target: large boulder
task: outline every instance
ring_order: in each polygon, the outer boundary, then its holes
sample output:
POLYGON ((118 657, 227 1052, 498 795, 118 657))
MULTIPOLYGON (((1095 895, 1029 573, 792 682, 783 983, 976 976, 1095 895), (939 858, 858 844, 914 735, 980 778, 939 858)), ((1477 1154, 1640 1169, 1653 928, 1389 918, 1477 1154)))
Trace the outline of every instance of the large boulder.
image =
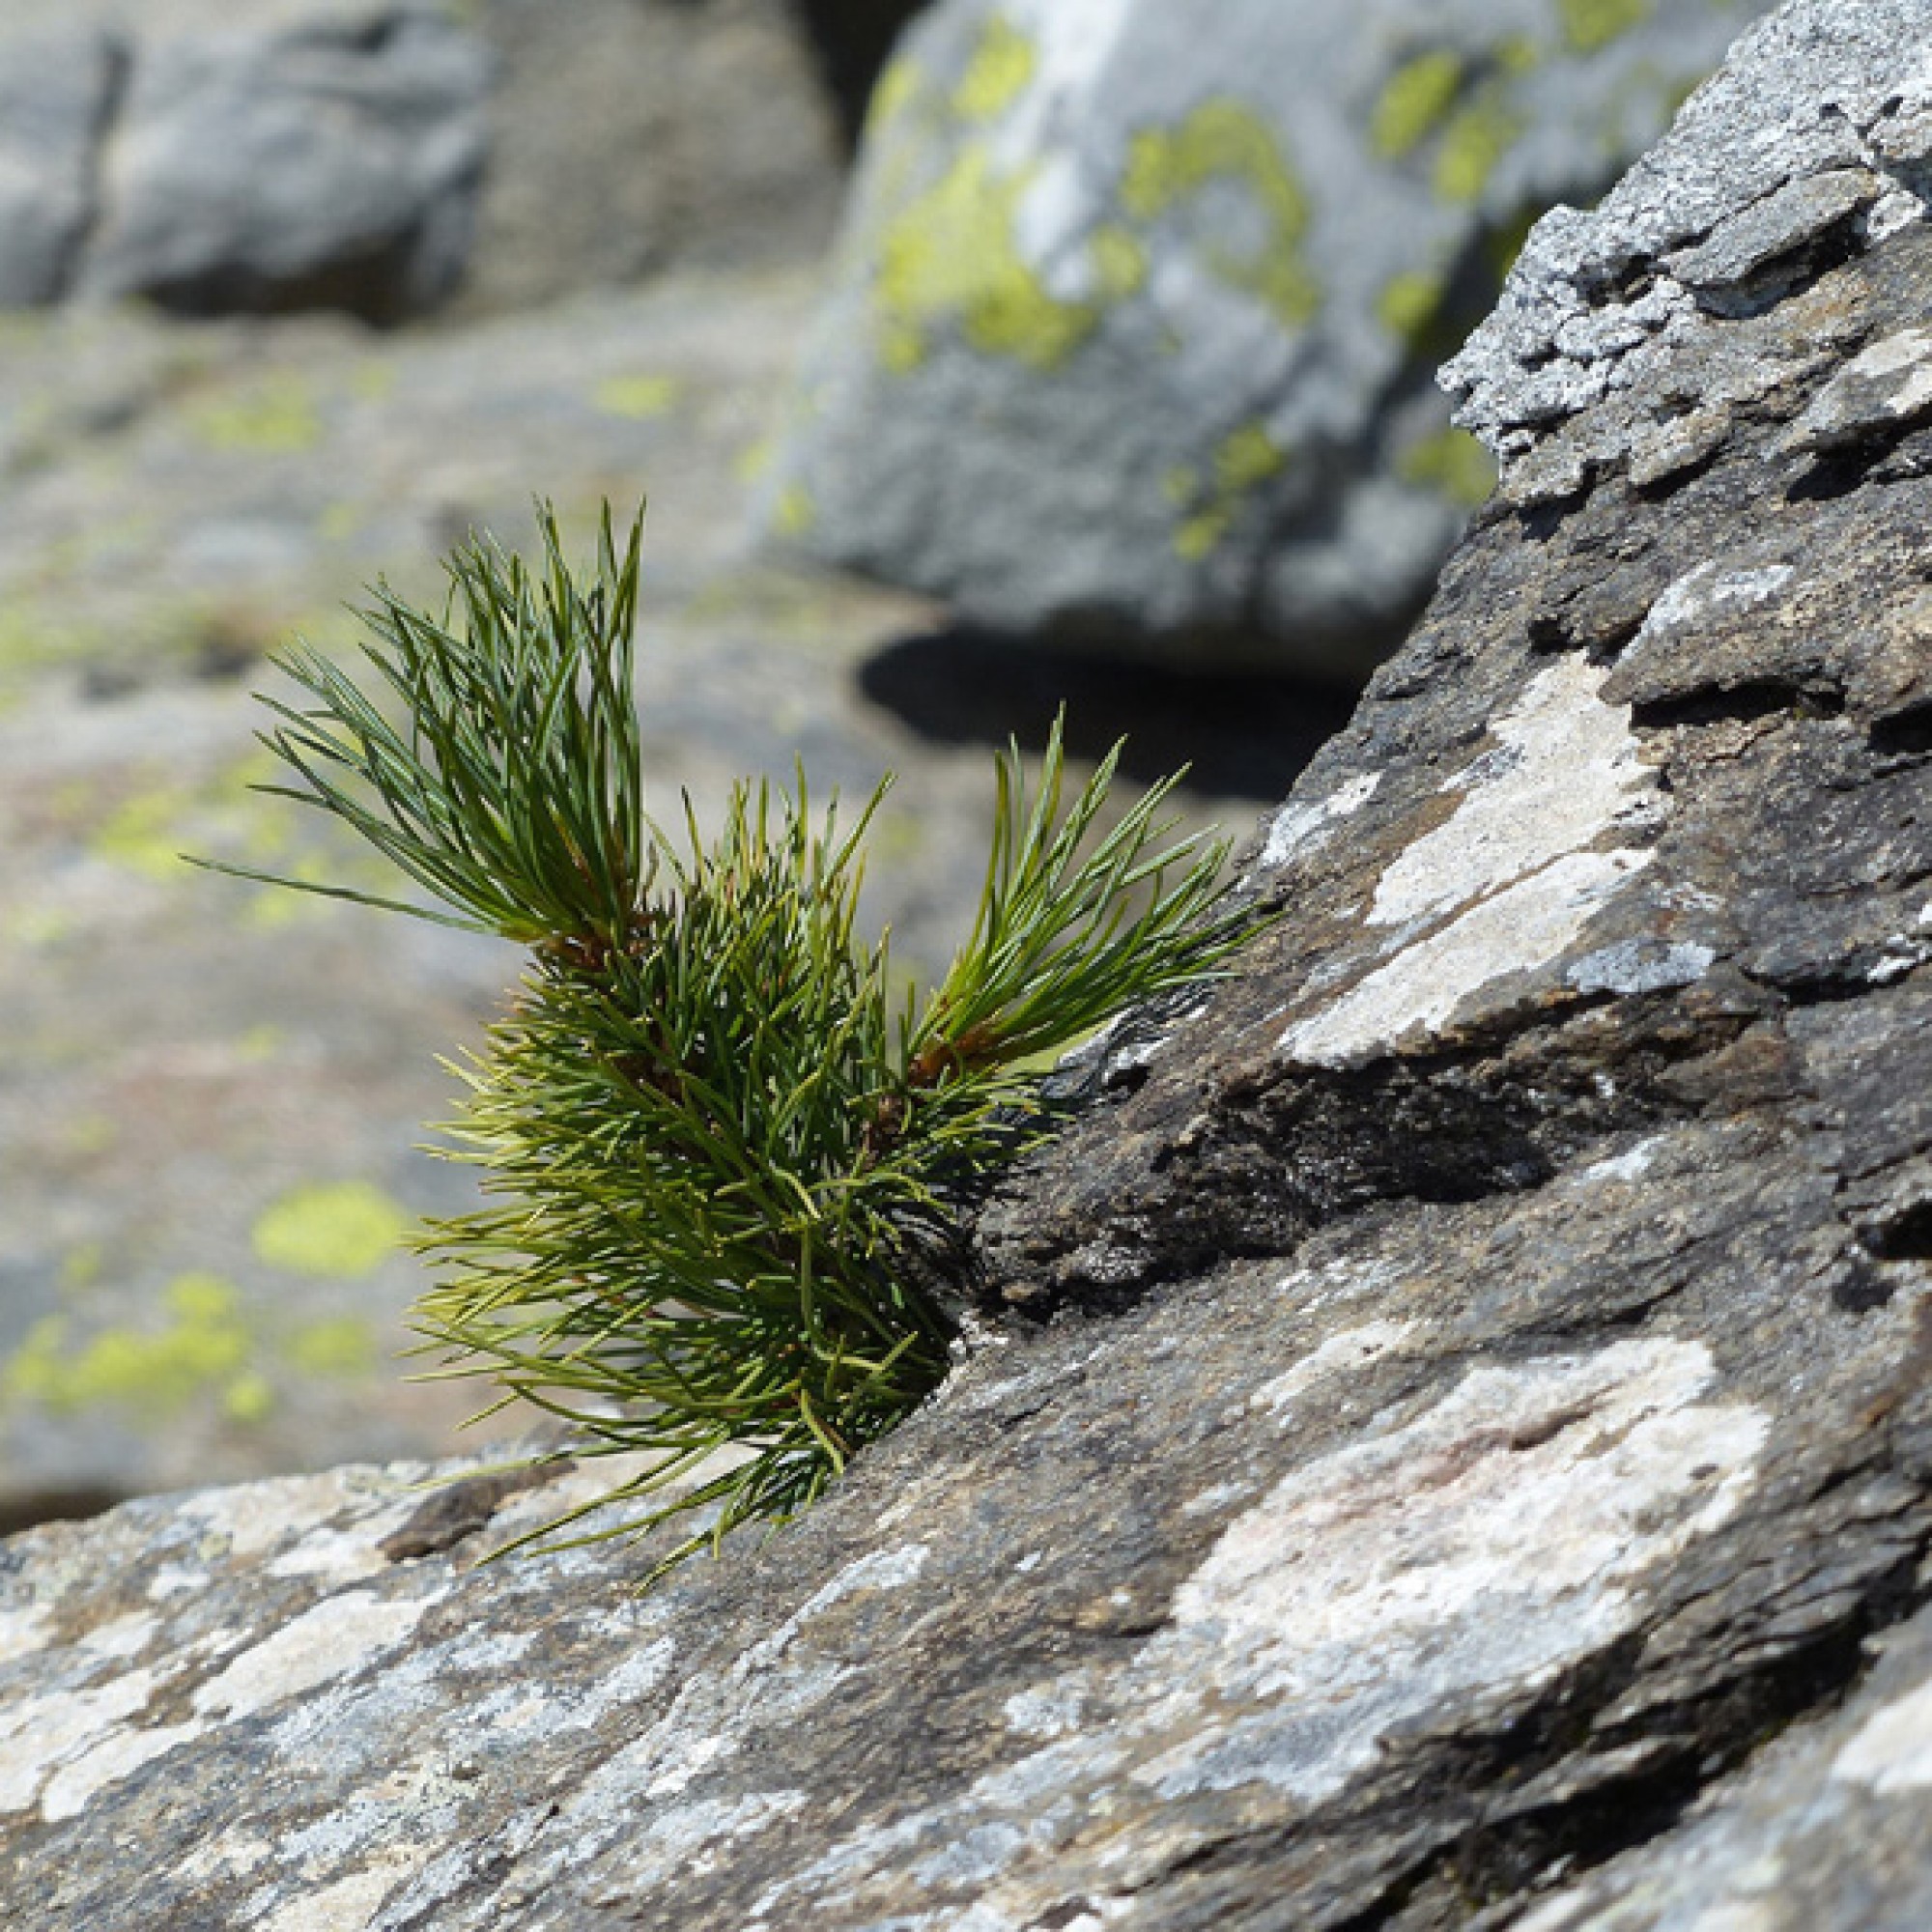
POLYGON ((141 1926, 412 1928, 1270 1927, 1542 1932, 1908 1932, 1928 1914, 1932 1346, 1932 401, 1922 320, 1932 294, 1932 0, 1795 0, 1596 213, 1554 221, 1458 378, 1524 487, 1480 515, 1422 625, 1254 846, 1248 879, 1287 910, 1199 1009, 1122 1027, 1064 1076, 1091 1104, 981 1217, 977 1293, 1002 1319, 938 1397, 775 1543, 745 1537, 639 1600, 650 1550, 612 1546, 472 1568, 475 1556, 586 1494, 591 1470, 420 1494, 411 1466, 147 1501, 0 1549, 0 1909, 43 1932, 141 1926), (1637 431, 1685 419, 1687 395, 1712 399, 1697 456, 1661 469, 1633 456, 1637 431))
POLYGON ((465 266, 484 156, 490 60, 473 37, 428 10, 405 4, 327 11, 283 28, 247 25, 182 35, 129 47, 129 73, 100 162, 98 215, 74 282, 83 296, 140 296, 193 313, 332 306, 385 322, 431 307, 453 288, 465 266))
POLYGON ((1648 142, 1753 11, 1750 0, 1384 1, 1352 7, 1233 0, 943 0, 909 34, 876 97, 832 295, 810 345, 759 514, 770 530, 820 556, 949 600, 966 620, 1023 633, 1056 626, 1198 654, 1236 648, 1291 668, 1360 672, 1395 639, 1490 474, 1477 445, 1450 431, 1431 380, 1436 362, 1492 300, 1499 269, 1529 218, 1558 199, 1592 200, 1648 142))
POLYGON ((0 307, 25 307, 50 302, 66 291, 75 253, 95 213, 95 148, 111 95, 118 81, 119 49, 107 34, 84 27, 24 35, 8 48, 0 66, 0 307))

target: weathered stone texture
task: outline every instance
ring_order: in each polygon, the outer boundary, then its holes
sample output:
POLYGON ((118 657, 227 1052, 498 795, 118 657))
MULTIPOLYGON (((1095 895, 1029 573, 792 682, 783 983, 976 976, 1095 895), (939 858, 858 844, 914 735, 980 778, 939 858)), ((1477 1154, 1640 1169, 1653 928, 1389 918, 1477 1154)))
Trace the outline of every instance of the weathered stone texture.
POLYGON ((629 1598, 647 1549, 469 1567, 474 1553, 536 1518, 547 1494, 488 1492, 426 1518, 403 1472, 367 1471, 146 1504, 5 1546, 0 1905, 38 1926, 582 1928, 1492 1928, 1493 1932, 1906 1932, 1926 1922, 1932 1699, 1932 432, 1885 399, 1822 450, 1798 426, 1932 300, 1932 226, 1888 189, 1756 298, 1634 337, 1618 317, 1668 279, 1660 264, 1793 182, 1847 168, 1874 115, 1932 114, 1932 0, 1799 0, 1759 35, 1617 201, 1546 232, 1509 316, 1533 309, 1568 232, 1617 275, 1565 282, 1572 344, 1616 340, 1614 380, 1500 324, 1463 367, 1512 466, 1412 639, 1251 850, 1252 884, 1288 909, 1203 1008, 1124 1027, 1063 1077, 1093 1102, 981 1216, 977 1291, 999 1334, 801 1525, 629 1598), (1709 368, 1733 372, 1738 396, 1699 463, 1634 483, 1614 441, 1709 368), (1506 494, 1563 437, 1602 434, 1567 494, 1506 494))

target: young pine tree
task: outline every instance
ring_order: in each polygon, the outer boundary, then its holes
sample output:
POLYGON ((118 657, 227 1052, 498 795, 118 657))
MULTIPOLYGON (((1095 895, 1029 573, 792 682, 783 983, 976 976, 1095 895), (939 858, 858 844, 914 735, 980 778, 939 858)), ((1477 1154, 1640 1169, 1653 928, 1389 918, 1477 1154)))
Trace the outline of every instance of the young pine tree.
POLYGON ((542 557, 528 565, 481 537, 453 554, 440 616, 376 587, 358 676, 303 647, 277 661, 300 692, 264 734, 291 781, 264 788, 333 814, 411 878, 432 903, 281 881, 520 942, 530 954, 520 991, 462 1073, 468 1091, 454 1151, 484 1169, 485 1208, 431 1225, 423 1243, 440 1275, 416 1320, 452 1373, 477 1375, 568 1422, 573 1454, 649 1452, 644 1470, 603 1498, 636 1500, 626 1530, 705 1511, 662 1569, 749 1519, 786 1520, 934 1388, 946 1373, 955 1323, 931 1287, 963 1201, 1051 1123, 1032 1068, 1138 999, 1214 974, 1247 923, 1217 884, 1226 844, 1168 843, 1164 782, 1101 829, 1119 749, 1069 794, 1058 725, 1031 787, 1015 747, 998 759, 990 855, 973 929, 939 984, 921 1001, 896 982, 886 942, 854 932, 866 838, 884 785, 846 822, 794 786, 742 783, 708 838, 686 808, 673 827, 647 813, 632 678, 641 524, 619 549, 607 509, 593 568, 573 574, 549 509, 541 510, 542 557))

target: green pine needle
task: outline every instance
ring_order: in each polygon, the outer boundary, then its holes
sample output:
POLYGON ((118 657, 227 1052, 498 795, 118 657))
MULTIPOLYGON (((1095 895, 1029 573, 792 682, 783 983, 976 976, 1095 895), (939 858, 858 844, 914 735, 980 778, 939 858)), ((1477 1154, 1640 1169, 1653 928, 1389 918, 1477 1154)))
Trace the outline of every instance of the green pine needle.
MULTIPOLYGON (((975 1191, 1052 1123, 1030 1068, 1142 997, 1213 975, 1249 927, 1218 884, 1226 842, 1169 841, 1168 780, 1098 833, 1120 748, 1069 798, 1058 723, 1031 792, 1016 745, 1000 757, 988 870, 972 934, 923 1006, 896 992, 887 946, 854 934, 865 843, 884 784, 847 825, 795 785, 740 784, 708 841, 686 808, 675 836, 647 815, 632 680, 641 518, 619 549, 607 509, 588 580, 572 575, 552 512, 540 505, 542 561, 531 568, 482 537, 453 554, 440 620, 377 587, 362 683, 308 648, 277 660, 306 701, 264 700, 278 722, 263 735, 294 781, 270 788, 344 821, 438 902, 435 908, 292 879, 276 881, 515 939, 533 954, 518 998, 467 1066, 455 1154, 483 1168, 489 1206, 432 1226, 424 1245, 441 1270, 415 1316, 449 1375, 480 1376, 570 1424, 573 1454, 651 1453, 646 1471, 600 1499, 638 1502, 619 1534, 709 1513, 660 1571, 755 1517, 781 1522, 810 1504, 859 1450, 893 1428, 944 1378, 957 1325, 934 1288, 975 1191)), ((553 1546, 589 1508, 538 1533, 553 1546)))

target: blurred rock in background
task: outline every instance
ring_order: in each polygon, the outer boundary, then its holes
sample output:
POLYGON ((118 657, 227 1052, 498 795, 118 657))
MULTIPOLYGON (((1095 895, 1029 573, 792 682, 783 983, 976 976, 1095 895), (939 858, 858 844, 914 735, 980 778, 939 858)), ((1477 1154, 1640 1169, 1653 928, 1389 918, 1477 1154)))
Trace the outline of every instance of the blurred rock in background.
POLYGON ((1184 657, 1236 654, 1298 670, 1359 675, 1388 651, 1492 470, 1474 440, 1450 428, 1434 368, 1486 311, 1528 222, 1555 201, 1590 202, 1647 147, 1756 8, 1747 0, 1388 0, 1344 7, 1264 0, 938 0, 906 40, 876 98, 827 304, 807 351, 762 505, 770 529, 819 558, 934 595, 979 623, 1021 634, 1056 629, 1184 657))
POLYGON ((474 1037, 517 968, 504 950, 191 869, 178 853, 378 884, 297 809, 251 792, 262 655, 292 634, 352 649, 351 603, 376 575, 434 597, 439 557, 474 526, 525 543, 535 492, 586 538, 599 502, 651 497, 641 696, 657 804, 688 785, 702 815, 744 772, 862 791, 895 768, 869 895, 909 970, 936 970, 980 882, 990 743, 1037 741, 1061 701, 1087 756, 1128 730, 1137 778, 1194 761, 1186 822, 1243 825, 1348 715, 1350 689, 1305 673, 1360 669, 1421 590, 1477 481, 1464 446, 1443 437, 1429 377, 1538 199, 1605 182, 1751 10, 1696 0, 1500 0, 1456 7, 938 0, 874 106, 843 255, 825 280, 853 127, 908 0, 71 0, 62 10, 0 0, 0 1526, 148 1489, 445 1449, 476 1391, 403 1383, 395 1357, 421 1272, 397 1236, 474 1199, 474 1175, 413 1151, 455 1086, 435 1056, 474 1037), (804 565, 753 541, 753 502, 818 556, 804 565), (1058 636, 1081 622, 1137 649, 1130 660, 1058 636), (1237 676, 1206 668, 1232 643, 1249 650, 1237 676))

